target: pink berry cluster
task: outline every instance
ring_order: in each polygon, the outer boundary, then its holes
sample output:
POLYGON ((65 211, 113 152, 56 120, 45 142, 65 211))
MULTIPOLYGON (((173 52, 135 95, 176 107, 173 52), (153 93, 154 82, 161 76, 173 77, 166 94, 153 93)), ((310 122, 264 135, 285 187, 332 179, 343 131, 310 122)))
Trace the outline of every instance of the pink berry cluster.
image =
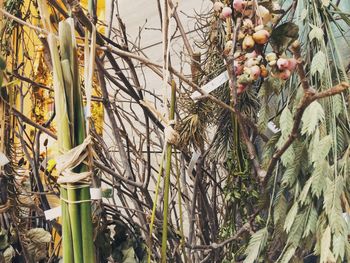
MULTIPOLYGON (((272 31, 280 16, 278 14, 281 8, 277 3, 272 1, 272 8, 268 9, 261 4, 256 5, 254 1, 233 0, 232 5, 226 5, 220 1, 215 2, 213 7, 214 11, 220 18, 230 22, 230 20, 240 18, 241 23, 239 30, 235 36, 229 32, 226 33, 236 38, 236 46, 234 56, 234 72, 237 77, 237 94, 241 94, 244 90, 253 84, 256 80, 270 76, 285 80, 289 79, 292 73, 295 69, 297 65, 297 60, 293 58, 287 58, 286 55, 277 54, 273 52, 265 54, 265 46, 269 41, 272 31)), ((224 54, 229 54, 232 52, 234 39, 226 41, 224 54)))

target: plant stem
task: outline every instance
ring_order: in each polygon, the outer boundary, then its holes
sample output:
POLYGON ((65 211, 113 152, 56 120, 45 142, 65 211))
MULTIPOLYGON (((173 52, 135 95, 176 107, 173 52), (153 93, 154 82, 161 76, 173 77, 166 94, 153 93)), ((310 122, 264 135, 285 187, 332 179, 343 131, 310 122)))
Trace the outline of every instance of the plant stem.
MULTIPOLYGON (((62 223, 63 239, 62 238, 63 246, 63 262, 66 263, 74 262, 73 253, 72 243, 71 228, 69 217, 68 206, 66 202, 62 200, 61 204, 62 212, 62 221, 65 223, 62 223)), ((68 199, 68 196, 67 191, 65 188, 61 187, 61 195, 64 199, 68 199)))
MULTIPOLYGON (((85 202, 81 203, 81 220, 82 224, 81 225, 82 235, 83 257, 83 262, 86 263, 94 263, 95 261, 93 238, 93 231, 91 215, 91 203, 89 202, 85 202)), ((81 189, 80 196, 82 200, 90 200, 91 198, 90 194, 89 187, 86 187, 81 189)))
POLYGON ((71 226, 72 239, 73 245, 74 263, 83 263, 82 252, 82 233, 80 225, 81 225, 81 220, 79 208, 80 204, 78 203, 73 203, 80 200, 79 195, 79 189, 69 189, 67 190, 68 194, 68 198, 69 202, 73 202, 68 204, 69 218, 71 226))
MULTIPOLYGON (((171 164, 172 146, 171 144, 167 142, 166 157, 165 177, 164 184, 164 190, 163 221, 162 238, 161 261, 162 263, 166 263, 167 241, 168 218, 169 196, 170 180, 171 164)), ((171 90, 171 100, 170 104, 169 121, 174 120, 175 111, 176 89, 175 81, 172 81, 171 90)))
POLYGON ((155 192, 155 196, 153 204, 152 212, 151 216, 150 227, 149 241, 148 248, 148 256, 147 263, 151 263, 151 259, 152 243, 152 238, 154 223, 156 215, 156 206, 158 202, 159 192, 161 178, 163 171, 163 163, 164 159, 165 149, 163 149, 163 152, 161 158, 160 165, 158 173, 157 182, 155 192))
POLYGON ((183 253, 184 258, 184 262, 187 263, 188 261, 185 249, 185 243, 184 228, 183 219, 182 200, 181 188, 180 177, 180 168, 179 168, 177 152, 175 150, 175 157, 176 175, 176 179, 178 191, 179 214, 180 224, 181 242, 180 241, 181 247, 181 249, 183 253))

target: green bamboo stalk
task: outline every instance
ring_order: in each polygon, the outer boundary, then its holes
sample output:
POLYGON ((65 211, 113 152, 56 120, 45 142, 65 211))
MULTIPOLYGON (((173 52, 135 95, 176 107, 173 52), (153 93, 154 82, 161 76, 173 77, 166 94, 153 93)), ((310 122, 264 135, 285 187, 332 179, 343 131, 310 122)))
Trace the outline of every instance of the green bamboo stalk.
POLYGON ((181 186, 180 179, 180 170, 178 162, 178 157, 176 151, 175 154, 175 159, 176 173, 176 177, 178 192, 178 197, 179 213, 180 227, 181 241, 180 243, 181 249, 183 253, 185 263, 189 262, 188 261, 187 256, 185 250, 185 243, 184 228, 183 219, 182 200, 181 186))
MULTIPOLYGON (((93 240, 93 226, 91 216, 91 203, 89 202, 85 202, 81 204, 81 219, 82 223, 81 225, 82 233, 82 237, 83 253, 84 263, 94 263, 95 261, 95 254, 93 240)), ((89 187, 86 187, 81 189, 81 198, 84 200, 89 200, 91 199, 89 187)))
MULTIPOLYGON (((69 220, 65 220, 69 218, 69 214, 67 202, 63 201, 61 202, 62 216, 62 220, 63 242, 63 257, 64 263, 74 262, 73 251, 73 245, 72 247, 73 242, 71 232, 71 226, 69 220)), ((67 190, 62 187, 61 190, 61 196, 65 199, 67 200, 68 198, 67 190)))
POLYGON ((69 218, 71 226, 72 239, 73 245, 74 263, 83 263, 82 239, 82 232, 80 227, 81 223, 80 210, 80 204, 78 203, 72 203, 74 202, 78 202, 80 201, 80 197, 79 193, 80 189, 68 189, 68 204, 69 218))
MULTIPOLYGON (((65 21, 59 22, 59 36, 61 59, 61 63, 63 75, 66 98, 66 103, 69 110, 68 111, 70 132, 72 139, 72 147, 78 146, 74 135, 75 131, 75 116, 74 93, 74 78, 72 74, 72 61, 71 63, 73 49, 72 38, 72 33, 70 25, 65 21)), ((73 245, 74 263, 83 263, 83 259, 82 236, 81 224, 80 203, 75 203, 81 201, 80 194, 80 189, 75 189, 76 185, 69 185, 67 192, 68 194, 68 205, 69 217, 71 225, 72 237, 73 245)))
MULTIPOLYGON (((65 91, 66 95, 66 101, 68 109, 68 115, 70 123, 70 134, 73 135, 74 133, 74 101, 73 103, 74 93, 73 95, 74 87, 73 89, 75 79, 74 78, 74 74, 71 61, 73 56, 72 51, 73 47, 71 37, 71 27, 67 22, 63 21, 59 23, 59 38, 61 59, 61 63, 63 75, 65 91)), ((74 136, 71 136, 72 144, 73 148, 76 145, 74 136)))
POLYGON ((161 177, 163 173, 163 166, 165 150, 167 149, 163 149, 163 152, 161 158, 160 165, 158 173, 156 186, 155 191, 155 198, 153 204, 151 217, 150 226, 149 242, 148 247, 148 256, 147 263, 151 263, 151 259, 152 243, 152 238, 156 211, 157 201, 158 203, 159 191, 160 187, 161 177))
POLYGON ((52 34, 48 34, 48 42, 50 49, 51 57, 54 70, 53 71, 53 76, 54 82, 53 80, 55 102, 56 114, 56 121, 59 126, 57 130, 57 136, 59 152, 63 153, 67 151, 72 148, 72 144, 71 140, 69 124, 67 104, 66 103, 66 95, 64 87, 63 73, 62 71, 60 59, 55 38, 52 34))
MULTIPOLYGON (((58 131, 58 143, 61 154, 76 146, 80 145, 86 139, 85 123, 82 96, 80 86, 78 62, 75 37, 74 36, 74 25, 72 19, 68 19, 59 23, 59 37, 61 58, 59 55, 56 41, 51 34, 48 39, 54 67, 54 81, 58 131)), ((64 200, 62 203, 63 247, 64 263, 95 263, 94 255, 93 234, 93 230, 91 216, 91 203, 85 200, 91 200, 89 186, 81 188, 81 185, 70 184, 67 189, 61 189, 63 199, 68 200, 68 204, 64 200)), ((87 165, 81 164, 73 172, 83 172, 88 170, 87 165)))
MULTIPOLYGON (((162 263, 166 263, 167 257, 166 258, 167 247, 168 217, 169 199, 170 179, 171 165, 172 145, 169 143, 167 143, 166 158, 165 176, 164 185, 164 192, 163 217, 162 240, 161 257, 161 261, 162 263)), ((176 87, 175 81, 173 79, 171 86, 171 100, 170 104, 169 121, 174 120, 175 114, 176 87)))
MULTIPOLYGON (((83 255, 83 263, 95 263, 95 253, 93 239, 93 228, 91 214, 91 203, 86 201, 80 204, 81 225, 80 226, 82 235, 81 237, 82 241, 83 255)), ((84 113, 81 89, 80 81, 79 77, 75 77, 74 81, 73 90, 74 118, 74 123, 75 131, 74 135, 77 145, 81 144, 85 139, 87 135, 86 132, 86 125, 84 113)), ((72 36, 73 50, 72 62, 73 68, 74 76, 78 76, 79 72, 77 56, 77 51, 75 43, 76 41, 74 36, 72 36)), ((80 200, 91 200, 90 191, 89 187, 85 187, 80 189, 80 200)), ((83 164, 77 167, 77 172, 83 172, 88 171, 89 167, 83 164)), ((72 18, 67 22, 69 22, 73 32, 74 26, 74 22, 72 18)))
MULTIPOLYGON (((59 23, 59 28, 60 54, 59 54, 55 37, 52 33, 48 34, 48 40, 53 66, 54 87, 58 142, 59 152, 64 153, 83 142, 86 137, 82 97, 80 87, 78 60, 77 55, 74 25, 74 20, 70 18, 59 23)), ((90 200, 89 186, 82 189, 75 185, 68 185, 68 189, 61 187, 62 198, 69 201, 62 201, 63 255, 63 259, 65 263, 95 263, 94 254, 91 215, 91 206, 90 202, 78 203, 82 200, 90 200)), ((48 9, 45 1, 38 1, 40 12, 47 30, 52 31, 48 13, 48 9)), ((87 167, 82 165, 76 168, 75 172, 86 171, 87 167)))
MULTIPOLYGON (((66 96, 64 88, 64 83, 62 70, 61 66, 60 59, 55 38, 52 34, 48 34, 48 39, 53 67, 53 81, 55 101, 56 115, 56 119, 58 127, 57 133, 58 139, 58 149, 61 154, 72 148, 69 124, 67 108, 66 101, 66 96)), ((64 263, 70 263, 74 262, 72 242, 71 226, 69 218, 68 204, 64 201, 61 202, 62 212, 62 229, 63 233, 62 237, 63 251, 63 257, 64 263)), ((68 199, 67 190, 61 187, 61 194, 64 199, 68 199)))

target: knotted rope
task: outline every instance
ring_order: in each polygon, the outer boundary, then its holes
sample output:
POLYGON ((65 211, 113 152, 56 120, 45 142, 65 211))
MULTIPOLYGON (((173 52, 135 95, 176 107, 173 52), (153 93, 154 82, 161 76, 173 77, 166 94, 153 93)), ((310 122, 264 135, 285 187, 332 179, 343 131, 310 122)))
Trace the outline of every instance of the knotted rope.
POLYGON ((82 187, 90 185, 92 173, 91 171, 77 173, 73 171, 74 169, 86 160, 89 155, 89 146, 92 142, 92 138, 89 134, 83 142, 83 143, 70 150, 56 159, 57 164, 56 165, 57 170, 59 177, 57 181, 60 185, 69 184, 76 184, 82 187))

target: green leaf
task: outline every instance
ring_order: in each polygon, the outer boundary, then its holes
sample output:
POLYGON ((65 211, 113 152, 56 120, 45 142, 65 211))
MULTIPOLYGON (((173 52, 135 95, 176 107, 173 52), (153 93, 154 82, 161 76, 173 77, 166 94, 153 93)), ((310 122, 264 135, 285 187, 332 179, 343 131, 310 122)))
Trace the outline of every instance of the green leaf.
POLYGON ((274 224, 277 225, 279 221, 285 219, 287 212, 287 202, 285 197, 283 193, 282 193, 278 199, 278 200, 274 208, 274 224))
POLYGON ((338 117, 340 113, 341 114, 344 110, 344 107, 342 97, 340 94, 337 94, 331 97, 332 100, 333 110, 333 111, 336 117, 338 117))
POLYGON ((291 22, 288 22, 283 24, 276 27, 272 32, 270 39, 270 43, 273 49, 277 54, 281 54, 286 51, 286 50, 292 42, 293 42, 298 39, 299 35, 299 29, 297 25, 291 22))
POLYGON ((104 188, 106 189, 102 189, 102 197, 105 198, 112 198, 113 196, 113 189, 111 188, 104 188))
POLYGON ((336 234, 334 235, 333 236, 333 242, 332 246, 334 255, 337 260, 339 257, 342 262, 344 260, 345 252, 345 245, 348 241, 346 236, 340 234, 336 234))
POLYGON ((6 62, 2 56, 0 56, 0 70, 5 70, 6 68, 6 62))
POLYGON ((300 15, 300 20, 304 21, 307 17, 308 15, 308 10, 307 9, 303 9, 300 15))
POLYGON ((309 34, 310 41, 313 41, 311 40, 316 39, 320 41, 323 41, 324 32, 323 31, 320 27, 310 24, 310 25, 312 29, 309 34))
POLYGON ((311 159, 313 163, 315 162, 324 160, 327 156, 331 148, 332 144, 332 139, 331 135, 324 136, 321 140, 316 143, 312 153, 311 159))
POLYGON ((294 184, 299 172, 299 163, 296 162, 291 165, 289 165, 283 175, 282 180, 282 187, 286 187, 291 186, 294 184))
POLYGON ((322 5, 326 7, 328 7, 330 4, 330 0, 322 0, 322 5))
POLYGON ((332 172, 329 165, 328 161, 324 160, 320 161, 322 162, 318 162, 313 166, 315 166, 314 170, 312 174, 312 183, 311 188, 312 194, 318 198, 320 197, 326 186, 325 181, 328 175, 328 174, 332 172))
POLYGON ((291 208, 288 213, 285 221, 284 228, 288 234, 293 224, 295 219, 298 212, 298 202, 295 202, 291 208))
MULTIPOLYGON (((292 114, 289 109, 287 105, 282 112, 279 122, 280 123, 281 135, 276 145, 279 149, 284 144, 292 130, 293 126, 293 118, 292 114)), ((295 157, 295 155, 292 147, 289 147, 286 152, 282 155, 281 159, 284 166, 288 166, 287 165, 292 163, 295 157)))
POLYGON ((303 212, 299 213, 296 217, 290 231, 288 235, 287 243, 292 245, 296 247, 299 246, 304 230, 305 223, 307 219, 307 214, 304 210, 303 212))
POLYGON ((338 152, 342 152, 346 150, 346 147, 348 147, 348 142, 350 141, 349 136, 350 135, 346 133, 342 127, 338 126, 335 128, 337 129, 336 133, 337 141, 337 150, 338 152))
POLYGON ((282 112, 281 116, 280 117, 280 130, 281 128, 282 137, 286 137, 291 133, 293 126, 293 116, 288 107, 286 106, 282 112))
POLYGON ((0 250, 2 250, 6 248, 9 244, 8 243, 8 235, 6 230, 0 228, 0 250))
POLYGON ((42 228, 33 228, 28 231, 26 235, 32 242, 37 243, 49 243, 51 240, 51 235, 49 232, 42 228))
POLYGON ((308 213, 307 223, 302 237, 304 238, 311 234, 314 234, 316 229, 317 219, 318 221, 318 215, 317 211, 313 205, 311 205, 311 206, 308 213))
POLYGON ((287 249, 287 250, 284 254, 282 258, 279 262, 282 263, 287 263, 291 262, 292 257, 295 255, 296 248, 292 246, 287 249))
POLYGON ((311 67, 311 75, 314 76, 317 72, 322 76, 326 68, 326 63, 327 59, 325 54, 321 51, 318 51, 314 56, 312 60, 311 67))
POLYGON ((283 154, 281 157, 282 164, 286 167, 291 164, 295 161, 295 153, 293 147, 289 147, 283 154))
POLYGON ((344 262, 350 262, 350 243, 348 242, 346 242, 345 245, 345 255, 346 261, 344 262))
POLYGON ((304 90, 301 86, 300 84, 296 91, 296 95, 294 100, 291 102, 293 103, 292 112, 296 112, 296 111, 300 104, 304 96, 304 90))
POLYGON ((28 253, 34 262, 38 262, 46 258, 48 252, 46 249, 48 245, 51 240, 51 234, 47 231, 42 228, 32 228, 34 229, 30 229, 26 234, 26 238, 31 242, 28 242, 26 249, 27 249, 28 253))
POLYGON ((123 255, 123 259, 122 263, 138 263, 136 258, 134 249, 135 248, 131 247, 130 248, 122 250, 123 255))
POLYGON ((312 182, 312 178, 311 176, 305 184, 302 191, 301 192, 299 197, 299 201, 301 205, 304 205, 306 199, 309 192, 310 187, 311 187, 312 182))
POLYGON ((14 248, 11 246, 10 246, 3 252, 3 256, 5 261, 4 263, 12 263, 13 261, 12 259, 14 258, 16 254, 14 248))
POLYGON ((309 144, 308 151, 308 159, 310 160, 309 164, 310 165, 314 164, 313 163, 311 160, 312 160, 312 155, 314 151, 317 151, 317 149, 320 139, 320 129, 318 128, 317 127, 314 133, 309 144))
POLYGON ((302 117, 302 128, 301 132, 304 136, 304 134, 310 135, 314 132, 318 125, 320 121, 324 121, 325 117, 325 113, 321 104, 316 101, 314 101, 307 107, 302 117))
POLYGON ((269 163, 273 153, 275 152, 275 146, 277 142, 280 137, 280 132, 276 133, 277 134, 272 135, 268 142, 265 145, 263 151, 263 156, 262 156, 264 168, 269 163))
POLYGON ((324 232, 321 239, 321 250, 320 259, 320 263, 330 263, 334 262, 335 263, 336 261, 331 251, 330 252, 331 240, 331 228, 328 226, 324 232))
POLYGON ((267 103, 265 103, 263 102, 260 109, 258 119, 258 127, 259 131, 264 131, 266 130, 270 115, 269 107, 268 107, 267 103))
POLYGON ((324 202, 323 206, 327 215, 330 227, 334 233, 344 233, 346 230, 346 224, 345 220, 342 215, 342 210, 340 197, 342 192, 344 188, 344 183, 342 177, 338 176, 332 181, 331 179, 327 178, 323 181, 327 186, 324 192, 324 202))
POLYGON ((246 254, 247 256, 243 263, 254 263, 255 261, 258 257, 260 253, 264 248, 267 242, 268 232, 267 228, 266 227, 256 232, 252 235, 248 246, 246 250, 246 254))

